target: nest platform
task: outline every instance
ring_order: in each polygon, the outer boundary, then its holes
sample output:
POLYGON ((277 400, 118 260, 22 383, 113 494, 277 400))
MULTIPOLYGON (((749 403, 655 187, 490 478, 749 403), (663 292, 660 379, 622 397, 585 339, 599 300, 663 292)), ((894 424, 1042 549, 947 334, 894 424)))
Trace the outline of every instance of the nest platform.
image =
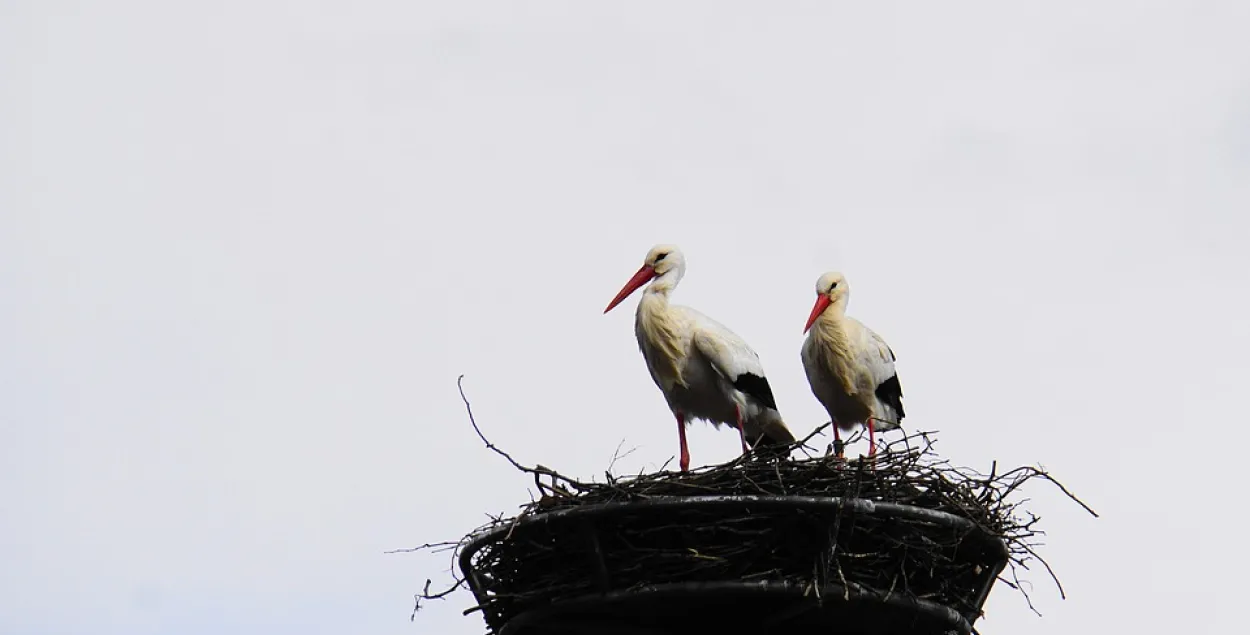
POLYGON ((533 470, 543 495, 514 518, 500 519, 461 542, 459 566, 490 631, 496 635, 667 634, 925 634, 971 633, 990 591, 1006 566, 1034 557, 1030 542, 1036 517, 1021 518, 1005 497, 1028 478, 1046 474, 1026 467, 1000 476, 957 469, 936 458, 925 439, 909 436, 882 450, 873 462, 828 456, 804 459, 746 457, 730 463, 686 473, 661 472, 600 483, 580 483, 544 469, 533 470))

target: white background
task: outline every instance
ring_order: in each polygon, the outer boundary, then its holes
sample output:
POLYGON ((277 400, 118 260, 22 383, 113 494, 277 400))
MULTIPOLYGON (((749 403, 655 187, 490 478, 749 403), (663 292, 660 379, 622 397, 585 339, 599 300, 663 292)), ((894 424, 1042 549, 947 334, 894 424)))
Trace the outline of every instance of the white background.
MULTIPOLYGON (((677 452, 675 427, 635 348, 631 301, 605 317, 600 312, 657 241, 680 244, 690 269, 675 297, 727 323, 759 351, 788 424, 801 435, 828 419, 807 388, 798 353, 818 274, 842 269, 854 287, 849 311, 886 337, 898 355, 909 428, 941 431, 941 451, 972 467, 1042 463, 1104 515, 1097 521, 1044 486, 1028 491, 1049 535, 1045 551, 1070 593, 1062 602, 1040 569, 1031 575, 1040 619, 1005 585, 992 594, 982 633, 1230 633, 1243 626, 1245 550, 1234 540, 1246 430, 1239 392, 1248 378, 1246 214, 1250 203, 1250 10, 1246 2, 600 2, 226 1, 0 2, 0 632, 11 634, 481 633, 468 593, 432 605, 410 624, 411 597, 428 577, 445 580, 447 556, 383 555, 385 550, 452 538, 527 501, 527 479, 481 447, 465 420, 454 382, 462 372, 484 430, 518 458, 589 479, 602 473, 619 442, 638 448, 617 471, 653 470, 677 452)), ((696 466, 732 458, 737 436, 697 423, 690 436, 696 466)))

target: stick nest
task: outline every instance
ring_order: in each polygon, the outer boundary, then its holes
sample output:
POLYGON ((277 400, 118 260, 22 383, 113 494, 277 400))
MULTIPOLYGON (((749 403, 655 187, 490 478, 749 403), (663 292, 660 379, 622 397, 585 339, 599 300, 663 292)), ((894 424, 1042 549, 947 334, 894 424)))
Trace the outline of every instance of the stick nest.
MULTIPOLYGON (((1011 496, 1026 482, 1039 479, 1051 482, 1090 513, 1094 513, 1045 472, 1032 466, 985 474, 952 465, 935 453, 929 433, 913 433, 883 446, 873 461, 839 459, 830 454, 799 459, 751 456, 685 473, 661 472, 616 479, 608 471, 606 483, 584 483, 542 467, 524 467, 482 437, 487 446, 533 477, 541 496, 512 518, 499 517, 457 542, 419 547, 445 546, 457 553, 486 532, 499 530, 495 539, 484 541, 467 562, 477 577, 477 606, 465 612, 481 610, 493 633, 516 615, 575 597, 669 583, 740 581, 780 582, 805 588, 818 597, 830 584, 842 591, 919 599, 945 605, 975 621, 989 587, 998 579, 1028 596, 1016 575, 1040 561, 1063 594, 1055 574, 1036 552, 1039 519, 1011 496), (967 521, 949 524, 922 517, 864 512, 863 504, 820 509, 767 505, 667 506, 660 512, 640 504, 590 519, 531 522, 553 512, 588 506, 728 496, 810 497, 864 500, 943 512, 967 521)), ((443 598, 466 581, 459 579, 449 590, 431 594, 428 583, 416 600, 443 598)), ((787 450, 801 450, 817 432, 787 450)))

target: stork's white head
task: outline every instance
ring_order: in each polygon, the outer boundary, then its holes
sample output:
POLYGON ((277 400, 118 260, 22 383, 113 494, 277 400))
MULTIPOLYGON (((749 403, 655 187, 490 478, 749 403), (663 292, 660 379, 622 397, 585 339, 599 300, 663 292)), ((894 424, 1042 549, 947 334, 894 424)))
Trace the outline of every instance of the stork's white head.
POLYGON ((838 272, 826 272, 818 278, 815 287, 817 299, 804 329, 804 334, 808 331, 818 318, 831 306, 837 306, 839 311, 844 311, 849 298, 849 286, 844 275, 838 272))
POLYGON ((624 286, 603 312, 607 313, 639 288, 653 279, 658 278, 660 282, 665 282, 665 289, 669 291, 684 274, 685 268, 685 261, 682 253, 675 245, 659 244, 650 249, 645 258, 642 266, 624 286))
POLYGON ((684 270, 685 264, 684 257, 679 248, 674 245, 660 244, 650 249, 644 261, 644 266, 650 266, 655 272, 656 277, 663 276, 671 271, 684 270))

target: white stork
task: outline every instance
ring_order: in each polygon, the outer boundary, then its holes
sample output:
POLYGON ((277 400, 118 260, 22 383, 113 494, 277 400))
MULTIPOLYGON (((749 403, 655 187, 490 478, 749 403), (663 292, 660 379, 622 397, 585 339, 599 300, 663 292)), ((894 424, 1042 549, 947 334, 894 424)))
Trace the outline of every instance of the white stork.
POLYGON ((727 328, 693 309, 669 304, 669 296, 685 273, 685 257, 674 245, 657 245, 649 251, 642 266, 606 307, 605 314, 643 285, 650 281, 637 307, 635 327, 638 343, 654 382, 660 389, 677 421, 680 441, 680 469, 687 472, 690 460, 684 428, 689 420, 702 419, 716 425, 725 424, 738 430, 745 455, 753 446, 788 443, 796 440, 778 413, 774 397, 757 355, 742 339, 727 328))
POLYGON ((817 299, 804 330, 808 335, 804 343, 801 356, 813 394, 823 404, 834 424, 835 445, 840 457, 842 446, 838 429, 849 430, 857 424, 864 424, 869 432, 870 456, 875 455, 876 447, 874 429, 885 431, 900 428, 904 415, 901 386, 895 368, 895 355, 883 339, 869 328, 845 314, 849 298, 849 286, 844 276, 836 271, 821 275, 816 284, 817 299))

